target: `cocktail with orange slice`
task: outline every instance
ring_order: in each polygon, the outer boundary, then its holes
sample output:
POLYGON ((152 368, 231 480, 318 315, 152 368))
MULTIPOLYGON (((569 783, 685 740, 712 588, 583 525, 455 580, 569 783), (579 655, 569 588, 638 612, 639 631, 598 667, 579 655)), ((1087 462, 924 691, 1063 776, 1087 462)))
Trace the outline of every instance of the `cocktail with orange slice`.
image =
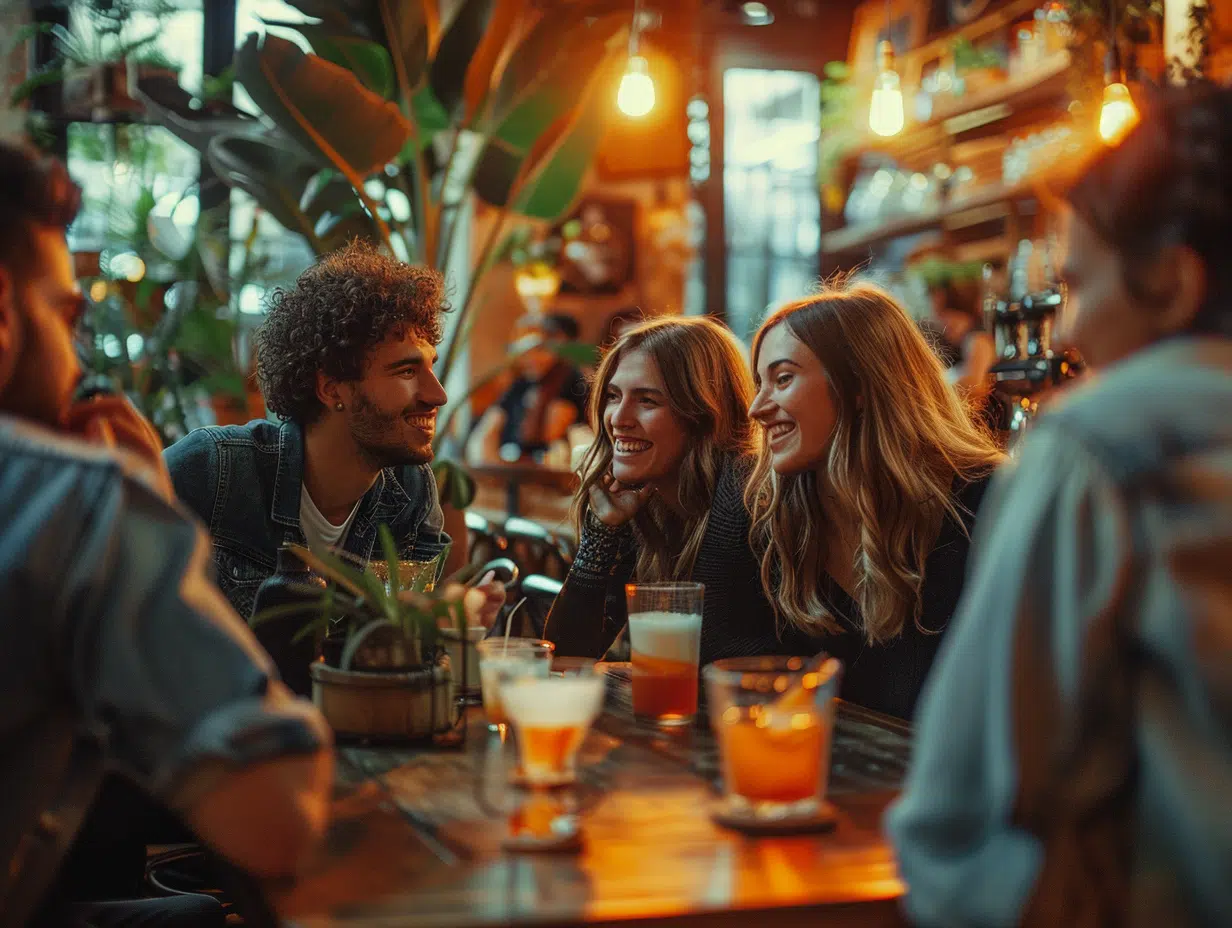
POLYGON ((774 818, 810 814, 819 809, 826 793, 833 717, 833 699, 837 691, 840 666, 834 659, 807 661, 801 658, 762 657, 722 660, 704 669, 712 725, 719 742, 726 803, 737 810, 758 817, 774 818))

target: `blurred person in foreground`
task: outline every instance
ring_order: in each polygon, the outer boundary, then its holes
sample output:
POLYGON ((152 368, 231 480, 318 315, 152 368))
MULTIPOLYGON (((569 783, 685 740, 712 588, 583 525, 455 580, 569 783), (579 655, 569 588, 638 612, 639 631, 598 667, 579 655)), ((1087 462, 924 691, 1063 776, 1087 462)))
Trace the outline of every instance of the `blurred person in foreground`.
POLYGON ((1120 145, 1099 154, 1070 189, 1063 335, 1097 371, 1093 380, 1060 397, 1026 440, 1016 467, 998 480, 983 509, 979 554, 954 626, 923 697, 914 757, 904 794, 886 821, 910 892, 906 907, 922 925, 1232 925, 1232 476, 1232 262, 1232 89, 1198 86, 1164 92, 1120 145))
MULTIPOLYGON (((448 397, 433 371, 445 304, 443 278, 430 268, 406 264, 359 240, 323 258, 301 274, 292 289, 274 291, 256 340, 258 376, 266 404, 282 423, 257 419, 243 426, 198 428, 164 452, 177 495, 209 528, 220 587, 240 615, 250 617, 258 588, 275 570, 278 550, 286 543, 340 550, 362 565, 374 558, 380 524, 388 524, 402 560, 429 561, 450 543, 431 465, 437 413, 448 397)), ((501 583, 485 583, 467 601, 472 623, 490 625, 505 596, 501 583)), ((465 527, 458 531, 459 545, 465 545, 465 527)))
POLYGON ((0 143, 0 541, 0 651, 6 666, 0 682, 0 925, 222 925, 224 912, 210 897, 97 902, 73 900, 63 885, 48 891, 106 771, 118 770, 179 815, 209 846, 259 877, 290 874, 326 826, 332 774, 331 735, 319 712, 284 689, 247 628, 205 576, 209 543, 195 523, 172 502, 153 429, 124 401, 108 398, 73 407, 71 399, 81 374, 72 333, 83 306, 63 232, 79 208, 79 193, 61 164, 0 143))

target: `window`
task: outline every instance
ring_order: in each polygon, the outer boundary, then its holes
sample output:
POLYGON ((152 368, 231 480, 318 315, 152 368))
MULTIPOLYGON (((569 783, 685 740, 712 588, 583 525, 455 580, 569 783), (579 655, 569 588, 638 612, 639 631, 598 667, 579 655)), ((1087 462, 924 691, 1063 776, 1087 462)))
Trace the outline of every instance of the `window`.
POLYGON ((727 265, 727 308, 729 324, 739 337, 749 337, 770 307, 806 294, 815 286, 819 265, 820 235, 820 198, 818 182, 818 144, 820 136, 820 82, 815 75, 803 72, 753 69, 727 69, 723 75, 724 131, 724 195, 727 265))

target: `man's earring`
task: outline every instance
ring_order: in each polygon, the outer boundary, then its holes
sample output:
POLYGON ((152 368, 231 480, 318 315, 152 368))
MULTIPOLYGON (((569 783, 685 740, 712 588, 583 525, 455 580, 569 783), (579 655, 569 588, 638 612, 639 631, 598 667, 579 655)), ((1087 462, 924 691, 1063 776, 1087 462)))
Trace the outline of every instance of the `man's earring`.
POLYGON ((345 405, 341 402, 336 402, 333 408, 337 411, 343 411, 345 405))

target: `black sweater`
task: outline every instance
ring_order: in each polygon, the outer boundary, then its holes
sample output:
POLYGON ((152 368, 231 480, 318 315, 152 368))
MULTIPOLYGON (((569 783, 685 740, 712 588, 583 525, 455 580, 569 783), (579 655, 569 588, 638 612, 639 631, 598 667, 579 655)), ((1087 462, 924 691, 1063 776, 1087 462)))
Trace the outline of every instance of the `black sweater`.
MULTIPOLYGON (((961 593, 969 544, 968 536, 953 520, 947 520, 926 563, 921 624, 939 633, 926 634, 910 623, 899 637, 884 645, 869 646, 864 637, 859 609, 826 574, 822 578, 822 593, 846 631, 839 634, 809 635, 790 627, 778 634, 773 609, 761 590, 759 557, 748 547, 750 517, 742 498, 751 460, 733 458, 721 472, 703 541, 690 579, 705 584, 700 660, 703 665, 725 657, 771 654, 812 655, 824 649, 844 662, 844 673, 840 695, 851 702, 908 719, 961 593)), ((574 563, 548 618, 545 637, 555 642, 558 655, 602 657, 628 620, 624 585, 632 579, 637 551, 631 526, 611 529, 588 515, 574 563)), ((973 513, 962 520, 968 532, 988 481, 980 480, 963 487, 958 494, 959 509, 973 513)))
MULTIPOLYGON (((700 660, 703 665, 725 657, 787 653, 775 630, 775 617, 759 581, 759 561, 748 546, 750 519, 743 501, 744 486, 753 462, 749 459, 732 458, 721 470, 703 540, 690 579, 705 585, 700 660)), ((632 579, 638 549, 631 525, 610 529, 588 514, 575 560, 548 617, 545 636, 555 643, 558 655, 601 657, 628 621, 624 585, 632 579)))

